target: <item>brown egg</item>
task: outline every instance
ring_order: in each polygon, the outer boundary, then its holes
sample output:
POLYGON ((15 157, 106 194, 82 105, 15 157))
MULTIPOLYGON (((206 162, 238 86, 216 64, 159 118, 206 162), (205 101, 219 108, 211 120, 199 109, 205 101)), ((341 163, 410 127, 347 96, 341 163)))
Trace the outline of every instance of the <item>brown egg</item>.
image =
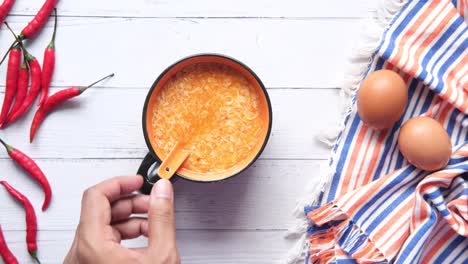
POLYGON ((450 139, 446 131, 439 122, 429 117, 418 117, 407 120, 401 128, 398 138, 398 142, 399 148, 404 157, 413 165, 423 170, 432 171, 438 170, 446 166, 450 158, 452 151, 452 147, 450 139))
POLYGON ((406 85, 403 79, 396 73, 390 70, 379 70, 369 74, 362 82, 357 95, 357 109, 361 120, 369 126, 376 129, 383 129, 391 127, 402 115, 406 106, 408 98, 408 93, 406 85))

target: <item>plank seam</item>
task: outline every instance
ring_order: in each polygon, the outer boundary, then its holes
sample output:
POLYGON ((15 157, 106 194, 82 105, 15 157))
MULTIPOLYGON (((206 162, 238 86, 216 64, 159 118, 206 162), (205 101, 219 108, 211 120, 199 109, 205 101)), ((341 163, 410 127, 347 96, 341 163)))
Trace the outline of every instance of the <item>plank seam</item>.
MULTIPOLYGON (((141 160, 144 158, 142 157, 104 157, 74 158, 70 158, 50 157, 30 157, 36 160, 49 161, 79 161, 83 160, 83 161, 106 160, 141 160)), ((257 160, 262 161, 325 161, 328 159, 326 158, 260 158, 257 160)), ((8 160, 12 159, 8 157, 0 157, 0 161, 8 160)))
MULTIPOLYGON (((320 17, 289 16, 139 16, 105 15, 77 15, 79 14, 64 15, 62 14, 57 17, 70 18, 97 18, 108 19, 112 18, 125 19, 155 19, 168 20, 179 19, 186 20, 190 19, 201 20, 220 20, 225 19, 248 20, 302 20, 306 21, 317 20, 359 20, 366 17, 355 16, 355 17, 328 16, 320 17)), ((12 13, 7 16, 10 17, 34 17, 35 14, 30 14, 12 13)))

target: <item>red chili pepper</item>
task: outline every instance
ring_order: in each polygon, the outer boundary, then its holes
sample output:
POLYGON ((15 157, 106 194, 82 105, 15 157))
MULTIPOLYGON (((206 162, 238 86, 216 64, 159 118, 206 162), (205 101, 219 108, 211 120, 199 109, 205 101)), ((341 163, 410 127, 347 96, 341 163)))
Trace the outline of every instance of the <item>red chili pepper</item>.
POLYGON ((13 5, 15 2, 15 0, 4 0, 4 1, 0 6, 0 22, 3 22, 6 17, 11 9, 13 5))
POLYGON ((21 32, 20 36, 18 37, 21 39, 28 39, 33 37, 42 29, 48 18, 52 13, 58 1, 59 0, 46 0, 45 2, 39 11, 33 19, 21 32))
MULTIPOLYGON (((57 4, 58 0, 46 0, 46 1, 38 12, 35 16, 21 32, 19 36, 19 40, 30 39, 32 38, 41 30, 57 4)), ((3 58, 0 62, 2 64, 7 55, 11 51, 12 47, 19 41, 16 40, 10 47, 7 52, 3 58)))
POLYGON ((41 70, 40 65, 36 58, 29 53, 24 47, 21 40, 16 35, 7 22, 4 22, 7 27, 20 45, 24 52, 24 56, 30 67, 31 73, 31 88, 26 99, 18 111, 9 116, 6 123, 12 123, 20 116, 29 109, 29 108, 34 102, 36 98, 40 91, 41 85, 41 70))
POLYGON ((21 66, 18 79, 17 92, 14 104, 13 105, 7 118, 6 124, 8 124, 10 119, 13 115, 15 113, 20 109, 26 97, 28 91, 29 79, 29 69, 26 61, 24 61, 21 66))
POLYGON ((44 52, 44 56, 42 70, 42 90, 41 95, 39 101, 39 105, 43 105, 48 95, 50 85, 55 65, 55 39, 57 23, 57 12, 55 8, 55 20, 53 33, 52 38, 50 42, 44 52))
POLYGON ((18 264, 18 260, 17 259, 13 254, 6 243, 1 226, 0 227, 0 255, 3 260, 5 263, 6 264, 18 264))
POLYGON ((32 143, 36 133, 41 124, 44 120, 48 113, 50 112, 59 105, 68 100, 81 94, 89 88, 102 81, 115 75, 111 74, 95 82, 88 86, 82 87, 71 87, 60 91, 47 98, 44 104, 40 106, 35 115, 33 119, 30 131, 30 142, 32 143))
POLYGON ((7 144, 0 138, 0 143, 5 147, 10 157, 31 176, 40 184, 43 190, 45 197, 42 208, 42 211, 45 211, 49 205, 51 200, 52 194, 51 188, 49 183, 46 177, 38 165, 29 157, 17 149, 7 144))
POLYGON ((37 257, 37 239, 36 241, 37 233, 37 220, 35 212, 33 207, 29 199, 17 190, 11 186, 8 182, 4 181, 0 181, 0 184, 4 186, 4 187, 12 197, 16 199, 20 203, 21 203, 25 210, 26 224, 26 239, 28 251, 32 258, 38 263, 40 263, 37 257))
POLYGON ((15 121, 22 115, 32 106, 38 95, 40 91, 41 85, 41 68, 39 63, 37 59, 33 56, 27 52, 25 52, 25 56, 28 62, 31 73, 31 85, 28 93, 26 98, 20 108, 8 118, 7 123, 11 123, 15 121))
POLYGON ((2 128, 6 120, 9 111, 17 90, 17 84, 19 72, 21 61, 21 56, 22 54, 20 49, 20 45, 18 44, 11 50, 9 58, 7 72, 5 93, 4 100, 0 116, 0 128, 2 128))

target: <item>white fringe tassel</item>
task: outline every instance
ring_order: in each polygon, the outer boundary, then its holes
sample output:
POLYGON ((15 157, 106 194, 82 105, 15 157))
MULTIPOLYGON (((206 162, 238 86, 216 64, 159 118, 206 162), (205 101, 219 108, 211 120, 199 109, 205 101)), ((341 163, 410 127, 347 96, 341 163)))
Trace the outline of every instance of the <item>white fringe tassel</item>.
MULTIPOLYGON (((375 10, 375 16, 362 21, 362 29, 360 41, 355 46, 352 56, 349 60, 348 70, 342 84, 340 94, 344 99, 342 119, 337 126, 328 129, 322 133, 317 139, 331 147, 339 144, 340 138, 337 137, 345 127, 344 121, 351 112, 352 108, 352 100, 355 95, 364 74, 367 70, 371 61, 371 57, 380 43, 382 35, 391 22, 395 14, 405 5, 408 0, 380 0, 375 10)), ((290 264, 304 263, 309 246, 307 236, 307 230, 310 224, 304 213, 304 206, 319 205, 319 198, 321 193, 325 193, 329 189, 332 177, 336 169, 333 164, 331 168, 328 163, 320 169, 320 183, 312 182, 306 187, 306 195, 298 201, 293 213, 296 218, 296 222, 292 224, 287 233, 285 238, 297 240, 295 244, 290 250, 285 258, 279 263, 290 264)), ((330 158, 335 160, 336 153, 332 151, 330 158)))

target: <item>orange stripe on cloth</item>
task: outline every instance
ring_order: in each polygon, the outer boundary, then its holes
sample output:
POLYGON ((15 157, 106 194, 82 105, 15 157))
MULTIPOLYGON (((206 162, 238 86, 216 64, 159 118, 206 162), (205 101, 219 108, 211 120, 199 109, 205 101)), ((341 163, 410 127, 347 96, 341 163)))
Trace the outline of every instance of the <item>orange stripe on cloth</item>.
MULTIPOLYGON (((419 217, 414 219, 412 222, 412 230, 416 229, 420 225, 428 218, 429 212, 431 209, 430 205, 422 198, 424 194, 436 188, 444 187, 448 188, 452 181, 447 181, 459 176, 459 171, 448 172, 446 171, 440 171, 427 176, 420 184, 416 189, 417 196, 416 201, 417 203, 422 205, 419 217)), ((447 223, 463 235, 468 236, 468 223, 463 222, 461 223, 455 219, 456 217, 453 212, 449 210, 449 215, 445 217, 447 223), (460 225, 464 227, 460 229, 460 225)), ((418 212, 414 212, 415 215, 418 212)))
POLYGON ((386 250, 387 254, 388 254, 392 256, 396 256, 400 250, 401 249, 401 245, 403 245, 410 234, 410 230, 409 228, 405 228, 404 227, 403 232, 397 232, 395 233, 400 235, 397 240, 396 239, 394 243, 390 244, 392 245, 386 250))
MULTIPOLYGON (((438 26, 430 32, 426 39, 420 44, 418 46, 417 50, 413 56, 408 56, 408 58, 413 57, 414 62, 410 69, 406 73, 412 76, 416 76, 417 70, 422 66, 418 62, 423 52, 427 51, 433 41, 439 36, 443 29, 445 29, 447 22, 454 18, 453 13, 457 11, 451 9, 443 19, 441 23, 438 23, 438 26)), ((419 34, 414 42, 416 43, 419 39, 423 38, 427 33, 427 28, 431 26, 430 22, 425 29, 419 34)), ((407 60, 401 68, 404 69, 408 66, 409 60, 407 60)), ((444 9, 451 4, 447 3, 444 7, 444 9)))
POLYGON ((391 62, 397 65, 398 67, 398 62, 400 62, 403 55, 403 49, 408 46, 406 44, 409 40, 419 28, 424 21, 434 12, 435 7, 441 3, 438 1, 431 1, 428 7, 424 9, 423 13, 418 14, 419 16, 412 24, 412 26, 407 29, 405 33, 402 37, 400 42, 397 48, 396 49, 397 51, 391 62))
MULTIPOLYGON (((455 82, 455 86, 451 86, 452 81, 454 81, 455 75, 463 69, 468 63, 468 55, 461 60, 453 67, 451 69, 448 73, 447 78, 447 93, 441 96, 463 112, 468 114, 468 91, 464 88, 462 83, 458 84, 459 80, 455 82), (457 89, 457 93, 455 98, 451 99, 452 91, 453 89, 457 89), (456 103, 461 101, 461 104, 456 103), (461 97, 461 100, 458 98, 461 97)), ((464 75, 463 73, 459 78, 464 75)))
POLYGON ((381 258, 386 260, 388 258, 383 254, 378 249, 372 242, 373 241, 368 240, 366 244, 365 242, 365 247, 358 251, 352 255, 353 258, 362 260, 363 259, 370 259, 374 261, 370 262, 366 261, 361 261, 361 263, 371 263, 375 262, 374 260, 381 258))
POLYGON ((459 0, 458 3, 457 9, 461 17, 464 17, 465 15, 465 7, 466 5, 465 0, 459 0))
POLYGON ((431 117, 435 114, 433 113, 437 113, 438 109, 440 108, 440 104, 444 102, 442 100, 438 95, 434 96, 431 102, 430 106, 424 114, 422 114, 422 116, 426 116, 431 117))
MULTIPOLYGON (((388 221, 384 226, 380 227, 380 229, 371 237, 375 240, 377 240, 381 239, 384 235, 388 234, 388 230, 390 230, 392 226, 393 228, 394 226, 395 221, 388 221)), ((414 199, 412 199, 412 200, 405 203, 403 207, 397 209, 400 211, 402 211, 406 212, 410 210, 414 204, 414 199)), ((402 223, 398 226, 397 230, 398 229, 403 226, 409 224, 404 222, 406 221, 402 221, 402 223)))
MULTIPOLYGON (((460 190, 466 190, 466 185, 461 186, 459 175, 466 172, 466 159, 456 158, 463 152, 458 151, 452 155, 449 166, 438 172, 424 172, 408 164, 399 153, 381 153, 386 146, 397 149, 397 141, 395 137, 390 138, 383 132, 373 131, 362 124, 354 106, 343 133, 345 145, 340 145, 335 149, 339 159, 334 156, 330 163, 334 172, 329 194, 323 202, 334 201, 324 206, 325 210, 319 209, 308 214, 310 219, 322 227, 310 230, 310 236, 321 234, 314 238, 310 251, 316 254, 315 258, 324 252, 335 254, 327 259, 341 259, 337 256, 345 251, 359 263, 386 261, 406 263, 419 260, 427 255, 425 246, 430 244, 434 249, 442 240, 444 245, 430 259, 440 258, 440 253, 448 254, 447 260, 455 258, 464 244, 456 245, 456 252, 448 252, 453 242, 459 243, 460 239, 452 230, 453 236, 447 238, 447 229, 456 229, 460 235, 467 229, 468 210, 465 194, 458 198, 460 190), (387 175, 383 175, 375 169, 380 165, 386 171, 400 169, 387 175), (438 226, 442 218, 446 229, 438 226), (438 227, 440 234, 434 232, 438 227), (391 159, 391 164, 385 164, 391 159)), ((400 74, 406 81, 417 85, 409 85, 409 102, 403 120, 419 115, 422 109, 430 108, 424 115, 433 117, 450 129, 452 143, 465 141, 465 120, 454 106, 463 109, 468 103, 468 85, 466 85, 468 68, 460 46, 465 44, 467 28, 460 20, 450 1, 422 1, 409 1, 388 28, 378 49, 371 59, 369 72, 388 67, 402 70, 400 74), (426 69, 428 73, 421 73, 422 62, 434 66, 426 69), (448 51, 437 50, 436 41, 438 45, 448 51), (448 37, 448 31, 455 32, 448 37)))
POLYGON ((365 151, 360 163, 358 171, 356 177, 348 177, 351 178, 357 178, 355 182, 354 180, 354 184, 346 184, 348 185, 347 192, 354 190, 358 185, 358 179, 362 177, 359 175, 361 175, 364 164, 367 162, 367 156, 369 149, 372 145, 371 143, 375 133, 375 130, 371 129, 371 134, 370 134, 368 142, 365 147, 365 151))
MULTIPOLYGON (((399 173, 403 170, 401 169, 398 170, 393 172, 385 176, 378 179, 367 185, 360 188, 359 191, 360 195, 359 193, 360 198, 358 200, 342 199, 339 200, 346 200, 346 201, 345 203, 344 201, 342 206, 348 208, 345 210, 349 213, 348 214, 352 215, 366 202, 371 195, 377 192, 382 186, 386 181, 394 175, 399 173)), ((347 195, 349 196, 353 196, 354 192, 351 193, 347 195)))
POLYGON ((456 157, 468 157, 468 145, 467 143, 464 147, 458 150, 454 153, 452 154, 456 157))
POLYGON ((347 215, 333 203, 329 203, 325 205, 308 213, 308 217, 317 225, 320 226, 327 222, 331 219, 338 220, 342 220, 347 219, 347 215))
MULTIPOLYGON (((348 186, 350 181, 352 178, 353 171, 356 163, 357 158, 358 160, 359 151, 369 128, 364 124, 363 124, 360 129, 359 133, 357 137, 356 142, 349 160, 348 166, 343 176, 344 180, 341 186, 348 186)), ((349 191, 346 189, 341 189, 341 190, 338 197, 349 191)))
POLYGON ((376 145, 374 149, 372 157, 370 159, 370 163, 365 176, 364 180, 362 184, 366 184, 372 181, 372 179, 373 173, 376 167, 379 156, 380 158, 380 153, 386 137, 388 133, 388 129, 384 131, 380 131, 380 133, 377 139, 376 145))
POLYGON ((449 117, 449 113, 453 111, 454 109, 450 103, 444 102, 438 112, 438 116, 435 118, 441 125, 445 127, 446 123, 448 120, 450 116, 449 117))
POLYGON ((309 237, 309 242, 311 246, 309 252, 309 262, 316 263, 329 263, 337 257, 341 252, 341 256, 346 256, 346 253, 339 248, 335 239, 337 231, 344 228, 349 222, 349 221, 344 221, 338 225, 330 227, 328 230, 319 231, 315 233, 309 237))
POLYGON ((437 254, 439 253, 440 249, 441 249, 447 245, 446 241, 450 238, 457 234, 456 233, 453 229, 450 229, 446 231, 446 232, 431 248, 427 250, 428 254, 424 256, 422 260, 421 259, 421 263, 431 263, 431 259, 437 254))
POLYGON ((449 218, 448 216, 447 221, 450 225, 454 226, 454 229, 460 234, 466 237, 468 237, 468 223, 466 222, 467 216, 467 200, 465 199, 460 199, 462 198, 455 200, 451 201, 447 204, 447 208, 449 211, 449 218))

